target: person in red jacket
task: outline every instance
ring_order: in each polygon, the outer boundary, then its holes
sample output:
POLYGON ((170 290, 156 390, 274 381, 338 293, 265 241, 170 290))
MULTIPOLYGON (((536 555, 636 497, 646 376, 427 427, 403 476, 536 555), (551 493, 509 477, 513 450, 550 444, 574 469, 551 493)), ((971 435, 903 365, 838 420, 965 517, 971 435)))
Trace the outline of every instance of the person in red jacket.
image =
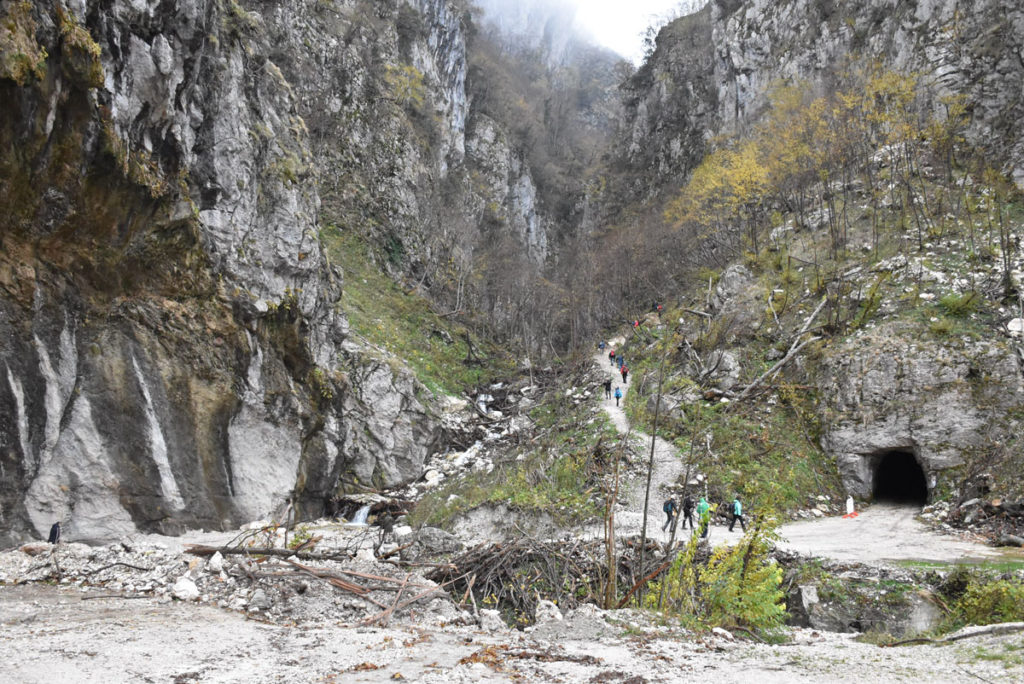
POLYGON ((623 366, 620 371, 623 381, 624 385, 625 384, 629 383, 627 379, 629 370, 627 366, 623 365, 623 366))

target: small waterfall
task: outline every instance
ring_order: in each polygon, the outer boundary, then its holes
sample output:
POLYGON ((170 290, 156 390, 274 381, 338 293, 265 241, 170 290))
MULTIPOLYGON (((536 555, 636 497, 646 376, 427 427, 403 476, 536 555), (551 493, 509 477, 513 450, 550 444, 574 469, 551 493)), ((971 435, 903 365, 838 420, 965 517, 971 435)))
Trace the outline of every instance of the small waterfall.
POLYGON ((175 510, 182 510, 185 506, 169 462, 167 445, 157 418, 150 393, 143 374, 133 353, 132 358, 134 370, 145 400, 145 412, 149 427, 151 454, 158 470, 163 496, 168 499, 175 510))
POLYGON ((367 504, 358 509, 350 523, 353 525, 366 525, 371 506, 370 504, 367 504))

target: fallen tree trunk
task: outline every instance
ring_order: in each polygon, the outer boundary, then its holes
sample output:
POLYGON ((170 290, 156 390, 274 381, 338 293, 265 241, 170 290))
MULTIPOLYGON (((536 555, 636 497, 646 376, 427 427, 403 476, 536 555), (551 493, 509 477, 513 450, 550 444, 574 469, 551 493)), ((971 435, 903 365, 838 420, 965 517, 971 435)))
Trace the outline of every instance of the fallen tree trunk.
POLYGON ((261 547, 244 548, 240 547, 215 547, 193 544, 187 544, 184 549, 186 553, 201 556, 211 556, 218 552, 224 555, 241 555, 256 556, 260 555, 287 558, 294 557, 304 560, 348 560, 352 558, 352 554, 348 552, 322 553, 305 552, 288 549, 261 547))
POLYGON ((943 639, 934 639, 921 637, 903 640, 889 644, 880 644, 884 647, 891 647, 919 643, 932 643, 937 644, 952 643, 960 640, 982 636, 1000 635, 1024 632, 1024 622, 1013 622, 1011 623, 1002 623, 981 627, 967 627, 943 639))

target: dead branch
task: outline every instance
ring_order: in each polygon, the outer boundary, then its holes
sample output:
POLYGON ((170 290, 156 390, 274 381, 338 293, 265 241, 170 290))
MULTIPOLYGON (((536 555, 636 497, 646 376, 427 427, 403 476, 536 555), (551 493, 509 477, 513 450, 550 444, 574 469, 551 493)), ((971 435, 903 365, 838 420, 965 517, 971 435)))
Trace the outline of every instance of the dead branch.
POLYGON ((616 607, 620 609, 625 606, 628 601, 641 587, 665 570, 671 565, 672 560, 671 558, 663 563, 656 569, 635 583, 628 593, 620 600, 616 607))
POLYGON ((373 624, 382 618, 389 610, 393 613, 406 607, 438 591, 442 591, 445 586, 452 584, 455 580, 452 580, 447 583, 430 588, 399 604, 395 605, 381 613, 367 618, 362 621, 362 624, 367 625, 373 624))
POLYGON ((107 569, 118 566, 122 566, 144 572, 149 572, 154 570, 154 568, 137 566, 123 562, 115 562, 94 570, 87 571, 81 574, 88 575, 95 574, 107 569))
POLYGON ((304 560, 324 561, 329 560, 349 560, 353 556, 348 551, 331 553, 317 553, 297 551, 290 549, 263 547, 242 548, 225 546, 215 547, 193 544, 186 544, 184 549, 186 553, 201 556, 211 556, 218 552, 225 555, 268 556, 287 558, 294 557, 304 560))
POLYGON ((736 402, 742 401, 746 397, 763 382, 768 378, 776 373, 785 365, 795 357, 806 345, 821 339, 821 336, 813 336, 790 348, 789 352, 769 370, 764 373, 746 387, 735 399, 736 402))
POLYGON ((921 643, 929 643, 938 644, 951 643, 961 640, 981 636, 1010 634, 1024 631, 1024 622, 1014 622, 1010 623, 1001 623, 981 628, 969 628, 942 639, 934 639, 921 637, 903 640, 887 644, 879 644, 883 647, 893 647, 903 645, 921 643))
POLYGON ((381 615, 379 619, 381 627, 387 628, 388 622, 400 600, 411 575, 407 574, 406 575, 396 594, 394 601, 388 609, 381 615))

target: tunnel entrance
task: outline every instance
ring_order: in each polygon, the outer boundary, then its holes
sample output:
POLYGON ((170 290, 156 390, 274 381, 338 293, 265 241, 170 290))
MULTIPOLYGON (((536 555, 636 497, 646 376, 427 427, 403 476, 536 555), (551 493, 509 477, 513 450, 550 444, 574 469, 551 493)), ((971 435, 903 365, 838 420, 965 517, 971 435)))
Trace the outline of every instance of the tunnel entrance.
POLYGON ((927 503, 928 493, 925 475, 915 456, 908 451, 892 451, 881 454, 878 458, 874 476, 874 501, 923 506, 927 503))

